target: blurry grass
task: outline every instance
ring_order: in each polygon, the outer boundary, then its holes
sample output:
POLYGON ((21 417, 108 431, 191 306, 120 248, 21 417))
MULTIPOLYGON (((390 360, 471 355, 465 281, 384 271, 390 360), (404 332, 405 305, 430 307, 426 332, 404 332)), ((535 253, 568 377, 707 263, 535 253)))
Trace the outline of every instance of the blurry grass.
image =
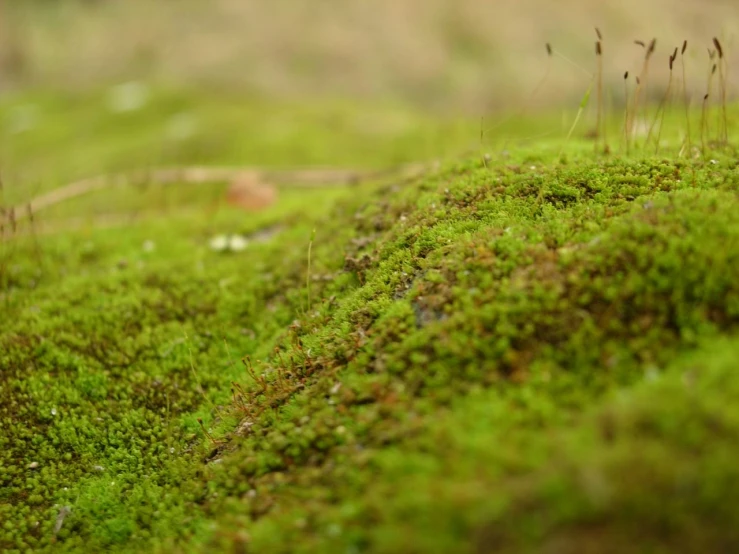
POLYGON ((5 98, 0 103, 0 132, 3 136, 0 163, 5 179, 5 201, 12 204, 75 179, 110 172, 143 169, 151 166, 200 164, 272 167, 320 166, 382 168, 405 162, 439 158, 476 147, 477 135, 476 123, 456 118, 440 120, 400 106, 371 107, 361 104, 329 101, 308 105, 246 98, 237 94, 226 94, 205 90, 169 91, 138 84, 146 91, 144 104, 121 114, 110 108, 112 89, 86 94, 37 93, 5 98))

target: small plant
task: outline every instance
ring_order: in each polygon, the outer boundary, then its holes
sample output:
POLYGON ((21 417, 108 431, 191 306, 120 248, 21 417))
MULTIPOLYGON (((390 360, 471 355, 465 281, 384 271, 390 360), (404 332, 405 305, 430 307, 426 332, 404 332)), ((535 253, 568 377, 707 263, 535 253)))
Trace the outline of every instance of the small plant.
POLYGON ((650 127, 645 144, 648 144, 655 126, 659 120, 659 125, 656 140, 656 153, 659 152, 661 133, 666 108, 669 102, 673 79, 673 67, 678 51, 677 46, 669 58, 669 75, 668 86, 655 114, 655 118, 650 127))
POLYGON ((630 149, 629 130, 630 102, 628 84, 629 72, 626 70, 623 76, 624 90, 624 118, 622 138, 625 145, 626 153, 628 155, 630 149))
POLYGON ((706 138, 709 134, 709 121, 707 116, 708 106, 708 102, 712 92, 713 78, 717 69, 717 64, 713 62, 716 54, 714 50, 709 49, 708 53, 711 64, 707 79, 707 91, 703 98, 701 117, 701 146, 703 155, 705 156, 707 151, 707 145, 706 138))
MULTIPOLYGON (((545 71, 542 77, 537 83, 531 93, 529 98, 529 102, 533 101, 533 100, 543 85, 545 84, 549 77, 551 70, 551 60, 553 55, 553 51, 552 47, 550 43, 545 44, 548 59, 545 71)), ((524 106, 524 110, 527 108, 524 106)), ((523 115, 523 111, 521 115, 523 115)))
POLYGON ((713 42, 718 58, 719 83, 721 94, 720 100, 721 102, 721 113, 719 123, 719 136, 718 141, 724 144, 728 143, 728 129, 726 107, 726 65, 724 57, 724 52, 721 44, 718 38, 714 36, 713 42))
POLYGON ((605 120, 603 110, 603 36, 597 26, 594 31, 599 38, 595 44, 595 55, 597 66, 596 75, 598 102, 598 113, 595 125, 596 143, 596 151, 598 148, 598 139, 603 139, 603 152, 608 153, 608 141, 606 137, 605 120))
POLYGON ((710 94, 706 93, 703 98, 701 117, 701 146, 704 157, 706 153, 706 143, 705 138, 707 122, 706 113, 707 108, 707 104, 710 94))
POLYGON ((255 371, 253 365, 249 356, 245 356, 242 360, 242 363, 245 367, 249 375, 255 383, 257 385, 260 387, 261 392, 266 392, 267 388, 267 383, 265 378, 263 374, 258 376, 255 371))
POLYGON ((635 133, 636 127, 636 122, 639 112, 639 103, 642 91, 642 90, 646 88, 650 60, 656 48, 656 37, 647 45, 642 41, 637 40, 635 43, 645 49, 645 55, 641 71, 636 80, 637 85, 634 93, 633 102, 633 107, 631 111, 631 120, 629 128, 629 135, 635 133))
POLYGON ((232 381, 232 385, 231 389, 233 404, 244 413, 248 413, 248 407, 246 403, 248 396, 239 383, 232 381))
POLYGON ((219 445, 223 442, 219 440, 213 437, 213 436, 206 428, 203 422, 202 418, 197 418, 198 423, 205 436, 215 445, 219 445))

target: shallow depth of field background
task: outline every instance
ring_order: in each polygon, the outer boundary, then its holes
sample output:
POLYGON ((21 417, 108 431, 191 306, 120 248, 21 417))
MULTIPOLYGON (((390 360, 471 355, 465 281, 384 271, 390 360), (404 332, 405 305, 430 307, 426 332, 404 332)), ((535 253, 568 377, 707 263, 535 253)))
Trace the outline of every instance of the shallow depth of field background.
POLYGON ((86 88, 133 80, 179 85, 197 83, 290 99, 350 97, 373 100, 398 99, 428 108, 475 115, 519 106, 525 98, 530 105, 557 106, 580 99, 594 65, 595 25, 604 35, 606 80, 612 87, 613 102, 620 101, 623 71, 638 72, 642 53, 633 40, 659 39, 653 73, 665 77, 668 54, 686 38, 689 42, 688 62, 693 94, 702 94, 708 63, 707 49, 713 36, 721 38, 727 51, 731 90, 739 85, 739 42, 739 1, 729 0, 515 0, 279 0, 0 0, 0 90, 49 87, 86 88), (546 41, 574 63, 554 57, 548 82, 529 103, 528 96, 547 69, 546 41))
MULTIPOLYGON (((605 101, 609 122, 608 135, 617 142, 624 103, 624 71, 629 71, 632 92, 644 58, 644 50, 633 42, 658 40, 642 99, 652 99, 651 114, 667 88, 668 56, 687 39, 686 66, 688 98, 695 118, 699 117, 711 64, 708 54, 714 36, 724 43, 729 97, 739 91, 739 2, 735 0, 560 0, 515 0, 201 0, 0 0, 0 171, 4 203, 22 203, 43 192, 84 177, 159 165, 349 166, 384 167, 416 160, 442 159, 478 150, 507 151, 511 140, 563 142, 595 71, 596 26, 603 34, 605 101), (553 46, 556 55, 547 56, 546 43, 553 46)), ((596 122, 596 103, 591 101, 573 136, 585 137, 596 122)), ((675 78, 673 106, 682 99, 682 66, 679 62, 675 78)), ((714 126, 720 101, 715 78, 709 119, 714 126)))

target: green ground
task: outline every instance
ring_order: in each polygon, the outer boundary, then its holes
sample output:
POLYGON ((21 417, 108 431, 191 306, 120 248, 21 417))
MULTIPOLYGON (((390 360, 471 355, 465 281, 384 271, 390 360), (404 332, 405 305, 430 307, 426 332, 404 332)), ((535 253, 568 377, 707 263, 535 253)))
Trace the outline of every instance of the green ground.
POLYGON ((476 122, 439 121, 395 107, 282 106, 234 97, 158 92, 146 108, 122 115, 106 112, 104 94, 84 97, 33 95, 9 99, 1 106, 6 204, 16 204, 76 176, 157 162, 240 163, 279 166, 322 164, 375 167, 443 154, 450 160, 419 180, 368 183, 355 188, 284 192, 277 206, 255 216, 219 204, 223 187, 112 190, 56 207, 3 243, 0 261, 0 551, 315 552, 727 552, 739 548, 739 417, 736 354, 739 350, 739 175, 734 150, 719 147, 693 159, 678 158, 674 136, 661 155, 598 156, 579 130, 565 147, 559 120, 526 125, 527 140, 499 138, 480 147, 476 122), (245 252, 214 253, 207 243, 221 233, 241 233, 253 239, 245 252), (104 228, 94 214, 126 213, 136 224, 104 228), (75 215, 74 230, 40 233, 75 215), (167 134, 194 125, 196 132, 167 134))

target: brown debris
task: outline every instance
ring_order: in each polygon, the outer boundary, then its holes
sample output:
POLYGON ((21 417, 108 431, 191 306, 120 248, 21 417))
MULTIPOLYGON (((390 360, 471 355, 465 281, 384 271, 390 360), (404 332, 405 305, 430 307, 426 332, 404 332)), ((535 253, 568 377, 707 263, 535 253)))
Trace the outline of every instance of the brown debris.
POLYGON ((277 199, 277 192, 276 187, 260 180, 257 172, 246 172, 234 178, 231 182, 227 191, 227 202, 231 205, 249 211, 259 211, 267 208, 275 203, 277 199))

